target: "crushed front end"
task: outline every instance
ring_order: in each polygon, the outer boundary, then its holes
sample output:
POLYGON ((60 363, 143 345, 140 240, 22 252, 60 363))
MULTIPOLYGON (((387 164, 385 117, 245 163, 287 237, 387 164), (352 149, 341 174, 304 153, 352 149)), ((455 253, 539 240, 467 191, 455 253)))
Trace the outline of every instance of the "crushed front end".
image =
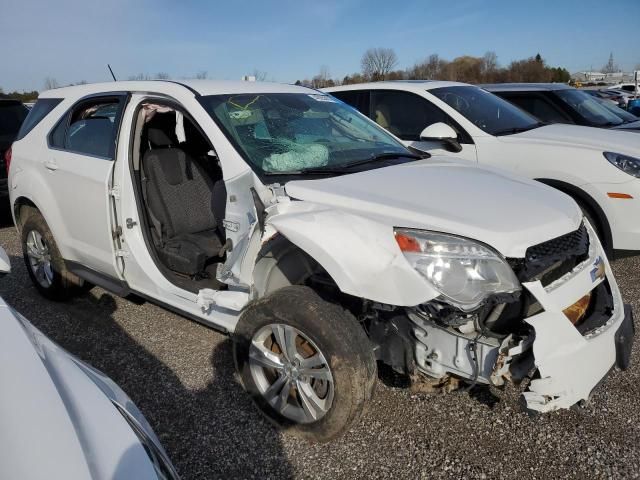
POLYGON ((398 371, 418 375, 429 384, 445 386, 460 379, 468 382, 498 386, 530 380, 523 396, 527 409, 542 412, 568 407, 580 401, 588 399, 592 391, 615 365, 624 370, 628 366, 634 330, 631 308, 624 305, 607 259, 592 227, 585 222, 576 231, 528 248, 523 259, 506 259, 523 287, 518 291, 492 295, 475 309, 465 311, 440 298, 419 306, 405 309, 402 315, 395 309, 380 309, 369 325, 371 337, 377 344, 378 358, 398 371))

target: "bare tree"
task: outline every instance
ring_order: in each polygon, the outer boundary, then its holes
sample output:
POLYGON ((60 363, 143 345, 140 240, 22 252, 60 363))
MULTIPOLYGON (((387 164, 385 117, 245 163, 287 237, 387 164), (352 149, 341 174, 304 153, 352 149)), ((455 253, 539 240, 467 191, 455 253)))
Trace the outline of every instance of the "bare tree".
POLYGON ((267 76, 267 72, 259 70, 254 68, 252 75, 255 79, 257 81, 266 81, 267 76))
POLYGON ((373 80, 384 80, 397 64, 398 62, 397 56, 392 48, 373 48, 366 51, 362 57, 361 62, 361 67, 363 75, 373 80))
POLYGON ((614 73, 618 71, 619 71, 619 67, 615 64, 613 54, 611 51, 610 56, 608 62, 602 68, 602 72, 605 73, 614 73))
POLYGON ((54 89, 59 87, 59 85, 56 79, 52 77, 46 77, 44 81, 44 88, 45 90, 49 90, 54 89))
POLYGON ((137 81, 150 80, 150 76, 147 74, 140 73, 136 75, 129 76, 128 79, 129 80, 137 81))
POLYGON ((168 73, 164 72, 160 72, 156 74, 156 79, 161 80, 168 80, 170 79, 170 75, 168 73))
POLYGON ((320 69, 320 73, 312 78, 311 84, 313 88, 324 88, 334 86, 335 82, 331 79, 331 75, 328 66, 324 65, 320 69))
POLYGON ((203 70, 202 70, 197 73, 196 74, 195 78, 198 79, 207 79, 208 73, 207 71, 203 70))

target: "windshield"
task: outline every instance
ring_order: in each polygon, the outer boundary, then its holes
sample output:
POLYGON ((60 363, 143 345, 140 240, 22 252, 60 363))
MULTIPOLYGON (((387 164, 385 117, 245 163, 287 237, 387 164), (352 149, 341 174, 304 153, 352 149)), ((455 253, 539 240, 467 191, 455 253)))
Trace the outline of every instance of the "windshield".
POLYGON ((602 105, 592 96, 581 91, 572 89, 558 90, 555 93, 560 99, 571 107, 591 125, 606 126, 618 125, 624 122, 622 119, 602 105))
POLYGON ((456 110, 475 125, 487 133, 494 135, 503 135, 521 132, 535 128, 542 125, 537 119, 503 99, 477 87, 469 86, 455 86, 431 89, 429 92, 456 110))
POLYGON ((0 139, 11 141, 15 138, 22 124, 28 113, 27 109, 23 104, 10 102, 4 103, 0 102, 0 139))
POLYGON ((639 118, 625 110, 612 103, 611 101, 598 98, 595 98, 599 103, 608 110, 622 119, 626 123, 635 122, 639 120, 639 118))
POLYGON ((218 95, 201 97, 201 103, 252 167, 260 173, 271 174, 322 168, 338 168, 388 155, 413 156, 406 148, 385 131, 368 120, 355 110, 331 96, 320 93, 270 93, 260 94, 218 95))

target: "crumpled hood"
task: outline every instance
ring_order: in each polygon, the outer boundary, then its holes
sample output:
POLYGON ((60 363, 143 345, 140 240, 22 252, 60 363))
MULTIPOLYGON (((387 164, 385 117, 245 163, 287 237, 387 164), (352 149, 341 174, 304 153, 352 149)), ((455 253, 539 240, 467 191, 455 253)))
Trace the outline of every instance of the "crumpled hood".
POLYGON ((353 212, 391 226, 423 229, 455 234, 484 242, 508 257, 523 257, 528 247, 578 229, 582 215, 574 201, 562 193, 539 183, 513 176, 503 171, 477 166, 440 157, 433 157, 428 160, 318 180, 299 180, 286 183, 286 193, 293 198, 353 212))
POLYGON ((640 156, 640 138, 635 132, 612 129, 560 124, 553 124, 527 131, 518 134, 498 137, 503 142, 527 140, 541 142, 547 144, 563 146, 585 147, 600 151, 612 151, 618 153, 640 156))

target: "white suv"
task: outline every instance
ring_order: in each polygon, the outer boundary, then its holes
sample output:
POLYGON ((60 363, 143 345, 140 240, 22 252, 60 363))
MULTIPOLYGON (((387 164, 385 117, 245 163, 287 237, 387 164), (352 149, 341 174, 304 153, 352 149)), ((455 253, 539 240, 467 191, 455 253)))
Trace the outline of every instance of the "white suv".
POLYGON ((609 255, 615 250, 638 252, 640 248, 640 138, 637 133, 606 130, 580 126, 558 124, 546 125, 508 102, 478 87, 462 83, 438 81, 397 81, 352 85, 330 88, 326 91, 356 108, 398 137, 407 145, 436 154, 444 153, 484 165, 504 168, 526 177, 538 180, 572 196, 597 230, 609 255))
POLYGON ((524 395, 528 408, 542 412, 567 407, 585 398, 614 365, 626 368, 634 330, 630 310, 624 306, 601 245, 575 203, 566 195, 541 184, 455 161, 415 156, 383 129, 329 95, 301 87, 262 83, 194 81, 181 84, 170 82, 122 82, 65 88, 44 92, 27 120, 30 128, 13 146, 9 180, 11 201, 30 276, 42 294, 58 301, 97 284, 118 294, 143 297, 210 326, 234 334, 234 356, 241 380, 263 413, 276 424, 315 440, 326 440, 346 430, 371 396, 376 376, 376 360, 435 387, 449 389, 460 381, 498 385, 533 377, 524 395))

